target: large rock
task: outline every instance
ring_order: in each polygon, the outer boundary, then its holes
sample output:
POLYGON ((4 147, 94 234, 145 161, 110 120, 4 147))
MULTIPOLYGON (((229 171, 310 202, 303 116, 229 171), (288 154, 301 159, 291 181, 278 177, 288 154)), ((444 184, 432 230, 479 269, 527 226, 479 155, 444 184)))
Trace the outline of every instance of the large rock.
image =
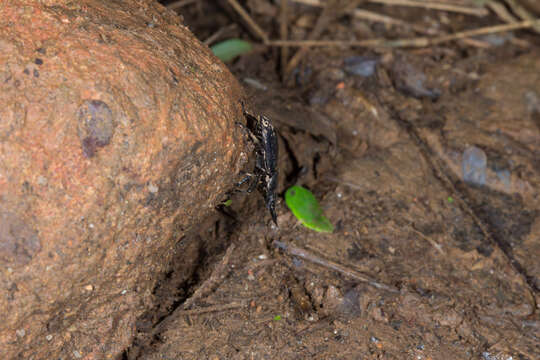
POLYGON ((232 183, 235 174, 245 163, 243 132, 234 125, 241 116, 239 101, 241 90, 233 77, 222 64, 181 25, 176 15, 150 0, 112 2, 107 0, 63 1, 10 0, 0 5, 0 316, 0 359, 100 358, 116 356, 129 344, 134 334, 135 320, 154 303, 152 292, 157 276, 170 266, 171 249, 184 233, 212 209, 232 183))

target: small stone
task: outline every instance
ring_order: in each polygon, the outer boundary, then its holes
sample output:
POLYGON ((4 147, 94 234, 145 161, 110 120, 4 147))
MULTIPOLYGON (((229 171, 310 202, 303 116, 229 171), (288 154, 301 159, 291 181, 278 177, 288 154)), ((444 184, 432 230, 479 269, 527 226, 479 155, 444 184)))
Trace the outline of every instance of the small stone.
POLYGON ((93 291, 93 285, 86 285, 84 289, 89 292, 93 291))
POLYGON ((18 329, 20 330, 16 330, 16 332, 17 336, 21 338, 25 336, 26 333, 24 329, 18 329))
POLYGON ((78 359, 83 357, 82 356, 82 354, 78 351, 77 350, 73 351, 73 353, 74 357, 78 359))
POLYGON ((51 341, 53 337, 50 333, 49 335, 46 336, 46 340, 49 341, 51 341))
POLYGON ((38 186, 39 185, 44 186, 48 184, 47 178, 41 175, 39 175, 37 179, 38 186))
POLYGON ((484 185, 486 181, 487 156, 483 150, 479 148, 474 146, 470 146, 464 150, 462 160, 462 167, 463 177, 464 181, 470 184, 477 185, 484 185))
POLYGON ((149 183, 148 188, 149 192, 155 194, 153 193, 157 193, 159 189, 157 186, 152 183, 149 183))

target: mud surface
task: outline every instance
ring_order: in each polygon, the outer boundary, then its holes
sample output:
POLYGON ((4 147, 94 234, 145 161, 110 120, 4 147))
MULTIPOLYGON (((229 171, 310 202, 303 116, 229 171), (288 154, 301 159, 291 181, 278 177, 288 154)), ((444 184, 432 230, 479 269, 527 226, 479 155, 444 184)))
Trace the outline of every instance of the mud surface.
MULTIPOLYGON (((272 117, 280 133, 280 192, 297 183, 311 188, 336 228, 333 234, 319 234, 300 226, 282 202, 278 211, 279 228, 273 226, 259 194, 234 196, 230 207, 223 208, 219 221, 207 223, 206 230, 186 239, 184 246, 193 248, 200 265, 189 283, 178 281, 182 267, 173 270, 158 289, 164 305, 145 328, 140 326, 138 339, 125 354, 125 359, 498 359, 540 359, 540 321, 538 305, 540 298, 540 211, 540 53, 537 40, 529 34, 526 42, 479 48, 460 43, 426 49, 378 52, 362 50, 312 50, 297 71, 293 87, 283 87, 276 72, 277 53, 250 54, 229 65, 250 93, 252 109, 272 117)), ((211 27, 194 9, 185 9, 184 18, 201 38, 209 36, 211 27)), ((264 8, 259 0, 251 8, 262 22, 274 7, 264 8)), ((328 28, 334 38, 339 37, 346 26, 339 22, 328 28)), ((292 28, 300 39, 307 31, 297 22, 292 28)), ((391 30, 371 26, 372 33, 393 34, 391 30)), ((225 27, 226 15, 215 15, 215 22, 225 27)), ((450 16, 450 23, 459 27, 465 19, 450 16)), ((302 20, 312 25, 316 15, 308 13, 302 20)), ((404 17, 414 18, 414 12, 403 12, 404 17)))
MULTIPOLYGON (((39 339, 41 354, 61 354, 63 358, 110 358, 122 351, 121 359, 540 359, 540 41, 532 31, 461 40, 421 49, 313 48, 283 81, 279 69, 279 49, 262 47, 228 65, 249 93, 248 110, 270 116, 279 132, 279 198, 289 186, 299 184, 311 189, 336 228, 333 234, 318 233, 301 227, 282 201, 278 204, 278 228, 272 224, 261 195, 235 193, 230 206, 221 205, 200 227, 189 232, 177 224, 192 223, 195 212, 186 203, 206 204, 208 210, 217 201, 218 191, 192 192, 204 175, 218 190, 224 181, 177 164, 194 163, 199 168, 200 154, 187 154, 187 160, 176 157, 176 151, 161 147, 158 139, 156 151, 166 157, 168 181, 189 184, 176 191, 172 183, 159 182, 159 195, 148 195, 156 212, 145 213, 144 223, 160 222, 160 216, 174 217, 179 222, 165 221, 169 232, 155 230, 156 245, 146 248, 157 262, 133 273, 151 259, 142 252, 128 252, 103 280, 101 264, 111 264, 116 252, 94 264, 73 290, 81 293, 66 303, 42 300, 44 309, 54 305, 59 315, 51 319, 41 308, 24 319, 24 309, 14 305, 15 326, 26 321, 30 327, 5 332, 10 353, 28 355, 35 353, 34 339, 39 339), (194 173, 194 177, 176 178, 170 174, 194 173), (64 337, 50 337, 51 330, 64 337)), ((399 26, 366 22, 346 15, 330 14, 324 31, 319 31, 317 39, 410 38, 419 35, 439 35, 498 22, 493 16, 477 16, 367 4, 366 7, 409 23, 399 26)), ((23 277, 18 270, 41 259, 33 274, 45 271, 47 264, 66 265, 45 257, 54 240, 42 241, 42 234, 21 218, 24 209, 0 208, 0 262, 15 262, 2 270, 6 278, 23 277)), ((70 130, 84 164, 97 161, 123 145, 117 139, 122 127, 110 119, 118 111, 95 97, 72 106, 75 119, 70 130)), ((187 25, 201 41, 221 31, 221 37, 250 37, 235 11, 212 1, 185 2, 179 11, 187 25)), ((241 143, 239 129, 220 110, 223 100, 196 108, 203 113, 211 108, 228 124, 209 145, 203 137, 214 130, 210 127, 198 128, 196 119, 184 126, 197 136, 192 139, 196 151, 201 146, 223 151, 222 143, 241 143)), ((320 24, 318 8, 290 6, 289 39, 304 39, 320 24)), ((256 22, 274 38, 278 38, 276 1, 253 0, 246 3, 256 22)), ((19 292, 38 297, 40 277, 5 282, 6 295, 2 301, 13 303, 19 292)), ((0 141, 5 141, 24 127, 24 109, 15 106, 4 111, 13 121, 0 127, 0 141)), ((159 24, 150 10, 141 10, 142 24, 167 44, 165 33, 179 31, 175 16, 168 27, 159 24)), ((41 46, 27 46, 40 60, 20 68, 19 75, 36 82, 44 78, 41 46)), ((236 159, 218 164, 211 150, 203 163, 212 163, 229 186, 234 181, 227 172, 243 161, 236 159)), ((52 186, 35 173, 35 183, 17 181, 17 193, 32 195, 32 188, 52 186)), ((66 17, 80 19, 107 13, 95 8, 93 12, 76 4, 66 17)), ((134 197, 158 190, 149 173, 140 183, 144 191, 133 188, 134 197)), ((93 244, 120 242, 111 224, 102 222, 112 234, 95 238, 93 244)), ((187 52, 161 46, 165 59, 182 58, 187 52)), ((160 111, 162 122, 178 113, 176 106, 160 111)), ((174 70, 169 81, 146 82, 158 87, 178 83, 174 70)), ((133 34, 132 16, 117 16, 130 24, 122 28, 126 35, 133 34)), ((135 64, 155 58, 128 51, 135 64)), ((201 74, 193 64, 179 64, 182 72, 201 74)), ((206 82, 193 83, 188 86, 204 93, 206 82)), ((110 43, 111 37, 95 35, 98 43, 110 43)), ((148 131, 139 132, 140 139, 148 139, 148 131)), ((82 266, 70 253, 64 256, 82 266)), ((146 92, 138 98, 146 105, 146 92)), ((4 85, 16 79, 3 77, 4 85)), ((96 209, 107 207, 96 200, 96 209)), ((211 68, 213 57, 204 58, 211 68)))

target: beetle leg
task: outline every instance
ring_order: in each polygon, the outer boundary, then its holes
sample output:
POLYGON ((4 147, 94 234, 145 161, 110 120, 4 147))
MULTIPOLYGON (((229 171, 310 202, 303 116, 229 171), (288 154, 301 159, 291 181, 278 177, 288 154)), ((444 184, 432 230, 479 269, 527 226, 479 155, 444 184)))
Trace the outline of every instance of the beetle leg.
POLYGON ((243 179, 236 183, 236 187, 239 187, 249 180, 253 178, 254 175, 248 173, 243 179))
POLYGON ((272 200, 267 207, 271 215, 272 219, 276 226, 278 225, 277 222, 277 215, 275 209, 275 199, 272 199, 272 200))
POLYGON ((262 173, 256 169, 256 174, 254 175, 255 179, 250 185, 250 186, 247 190, 248 193, 250 193, 254 191, 260 183, 261 181, 262 173))
POLYGON ((249 181, 249 185, 247 189, 245 190, 240 189, 236 189, 235 192, 239 192, 252 193, 255 188, 260 181, 261 175, 257 174, 246 174, 246 176, 236 184, 236 187, 238 187, 249 181))
POLYGON ((242 123, 237 121, 236 124, 236 125, 240 127, 245 131, 248 136, 249 140, 253 142, 254 144, 259 145, 260 143, 260 139, 255 135, 253 133, 247 126, 242 123))

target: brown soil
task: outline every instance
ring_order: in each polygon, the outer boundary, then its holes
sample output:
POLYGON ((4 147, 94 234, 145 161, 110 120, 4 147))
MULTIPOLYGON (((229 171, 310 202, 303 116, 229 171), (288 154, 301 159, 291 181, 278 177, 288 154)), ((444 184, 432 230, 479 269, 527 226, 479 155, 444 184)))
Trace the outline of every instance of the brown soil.
MULTIPOLYGON (((262 51, 242 57, 230 66, 240 80, 255 79, 265 90, 246 85, 252 111, 270 115, 280 132, 280 193, 295 183, 310 187, 337 230, 331 234, 316 233, 299 225, 282 200, 278 212, 279 229, 272 224, 260 194, 238 195, 198 232, 182 239, 175 251, 183 255, 190 251, 200 266, 187 280, 181 263, 165 277, 154 293, 162 299, 162 305, 139 322, 138 337, 124 357, 130 359, 540 359, 540 321, 538 305, 540 298, 540 160, 540 47, 533 33, 519 33, 520 40, 483 48, 460 42, 422 49, 385 51, 313 49, 297 69, 294 86, 285 87, 277 79, 278 52, 262 51), (373 76, 352 75, 348 57, 365 56, 378 60, 373 76)), ((186 7, 181 11, 187 24, 202 39, 231 21, 226 13, 207 15, 211 5, 201 1, 203 9, 186 7)), ((349 28, 375 35, 408 37, 395 29, 364 25, 343 17, 327 27, 327 38, 343 38, 349 28)), ((472 19, 479 23, 493 21, 445 14, 448 28, 465 29, 472 19)), ((269 8, 254 7, 261 25, 271 29, 269 1, 255 1, 250 4, 267 4, 269 8)), ((405 19, 439 20, 440 13, 413 11, 399 13, 405 19)), ((300 37, 306 30, 297 18, 292 35, 300 37)), ((312 24, 318 12, 310 11, 302 21, 312 24)), ((387 7, 387 15, 399 14, 394 8, 387 7)), ((240 27, 233 32, 248 37, 240 27)))

